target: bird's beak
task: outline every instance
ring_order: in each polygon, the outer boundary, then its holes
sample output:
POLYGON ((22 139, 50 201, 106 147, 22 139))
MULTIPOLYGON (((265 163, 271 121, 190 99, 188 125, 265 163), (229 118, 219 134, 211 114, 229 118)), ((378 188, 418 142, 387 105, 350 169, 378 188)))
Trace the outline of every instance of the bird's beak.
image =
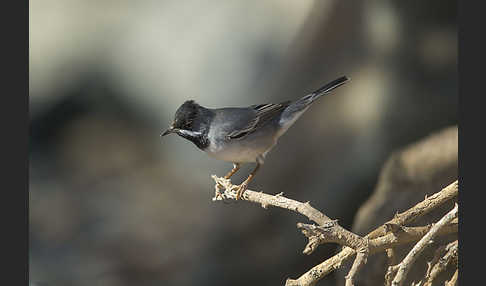
POLYGON ((162 137, 171 133, 175 132, 174 128, 171 126, 167 129, 167 130, 160 135, 162 137))

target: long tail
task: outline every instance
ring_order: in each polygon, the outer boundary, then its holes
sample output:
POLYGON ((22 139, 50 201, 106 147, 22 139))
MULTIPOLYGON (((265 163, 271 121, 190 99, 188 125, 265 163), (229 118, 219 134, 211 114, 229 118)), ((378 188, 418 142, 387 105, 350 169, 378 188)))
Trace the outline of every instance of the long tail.
POLYGON ((309 103, 310 103, 314 101, 321 96, 344 84, 345 83, 349 80, 349 78, 345 76, 343 76, 323 86, 310 94, 303 97, 296 102, 309 103))
POLYGON ((283 111, 279 121, 281 128, 279 136, 286 132, 287 129, 305 112, 312 102, 313 102, 321 96, 328 93, 339 86, 343 84, 350 79, 345 76, 343 76, 323 86, 317 90, 307 95, 296 101, 291 104, 283 111))
POLYGON ((293 103, 288 106, 282 115, 282 117, 293 117, 294 113, 298 112, 306 108, 317 99, 323 95, 328 93, 331 91, 347 82, 350 78, 343 76, 337 79, 330 82, 313 92, 299 99, 293 103))

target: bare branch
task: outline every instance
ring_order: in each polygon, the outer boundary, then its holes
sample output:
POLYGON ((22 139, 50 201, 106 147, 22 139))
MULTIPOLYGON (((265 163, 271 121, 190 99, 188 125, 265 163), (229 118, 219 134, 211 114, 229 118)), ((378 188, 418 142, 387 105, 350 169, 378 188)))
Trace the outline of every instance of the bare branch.
MULTIPOLYGON (((432 226, 427 224, 427 226, 413 227, 402 227, 400 231, 386 234, 386 235, 369 241, 370 251, 371 255, 372 254, 383 251, 391 247, 396 247, 401 245, 410 243, 418 241, 422 237, 431 230, 432 226)), ((439 230, 438 229, 437 235, 444 235, 452 233, 457 233, 458 229, 458 222, 451 222, 439 230)))
POLYGON ((396 286, 402 285, 412 265, 421 253, 430 242, 437 234, 439 230, 450 222, 457 217, 458 211, 458 207, 457 202, 454 208, 449 212, 434 225, 430 230, 412 249, 402 261, 395 277, 391 285, 396 286))
POLYGON ((445 245, 441 245, 443 246, 439 246, 436 250, 433 259, 429 262, 427 262, 427 269, 426 273, 421 281, 420 280, 421 284, 425 283, 430 277, 430 274, 432 269, 444 254, 446 250, 446 246, 445 245))
POLYGON ((394 248, 388 248, 387 250, 386 248, 386 253, 388 260, 388 265, 393 265, 397 264, 395 252, 394 248))
MULTIPOLYGON (((385 224, 405 225, 426 214, 454 198, 458 196, 458 180, 445 187, 445 188, 429 197, 427 197, 421 202, 420 202, 413 207, 402 213, 395 215, 396 217, 386 223, 385 224)), ((387 230, 385 227, 379 227, 367 235, 368 238, 375 238, 381 236, 385 234, 387 230)))
MULTIPOLYGON (((281 195, 281 193, 276 195, 271 195, 246 189, 241 198, 243 200, 259 204, 265 209, 269 206, 272 206, 290 210, 305 216, 310 220, 315 222, 320 225, 323 225, 328 222, 333 221, 321 212, 311 206, 309 202, 304 203, 287 198, 281 195)), ((215 188, 216 192, 213 201, 228 199, 236 200, 237 191, 236 190, 237 186, 232 184, 230 180, 212 175, 213 180, 216 182, 215 188), (224 188, 224 192, 221 193, 221 188, 224 188)))
MULTIPOLYGON (((336 220, 332 220, 321 212, 311 206, 309 201, 304 203, 284 197, 281 193, 276 195, 269 195, 262 192, 258 192, 247 190, 243 193, 242 199, 252 202, 260 204, 265 208, 272 206, 283 208, 293 211, 305 216, 311 220, 319 224, 320 226, 298 223, 297 227, 309 238, 309 242, 304 251, 305 254, 309 254, 320 244, 328 242, 333 242, 356 249, 366 248, 367 242, 365 239, 345 229, 338 224, 336 220)), ((232 199, 236 199, 236 190, 237 186, 233 185, 229 179, 221 178, 214 175, 212 177, 215 181, 216 196, 212 200, 232 199), (225 189, 223 193, 220 192, 222 186, 225 189)))
POLYGON ((346 282, 345 281, 345 286, 353 286, 355 277, 359 270, 360 269, 366 264, 369 253, 369 247, 367 243, 366 245, 358 249, 357 250, 357 254, 352 266, 349 272, 346 276, 345 278, 346 282))
MULTIPOLYGON (((393 232, 381 237, 369 241, 369 255, 383 252, 387 249, 418 241, 433 227, 429 225, 427 226, 413 227, 403 227, 399 229, 394 234, 393 232)), ((324 262, 327 263, 322 269, 316 269, 312 272, 308 272, 297 280, 287 279, 286 286, 293 285, 313 285, 319 281, 312 278, 320 275, 323 277, 337 268, 341 267, 342 263, 348 260, 353 255, 349 255, 346 249, 353 250, 347 246, 344 250, 324 262), (322 270, 328 271, 326 273, 318 272, 322 270)), ((437 234, 440 236, 458 232, 458 226, 457 222, 452 222, 439 230, 437 234)))
POLYGON ((455 286, 457 285, 458 275, 458 270, 457 268, 454 274, 451 279, 452 280, 450 280, 446 282, 445 286, 455 286))
POLYGON ((331 242, 338 243, 344 246, 348 246, 358 251, 355 261, 350 271, 346 277, 346 285, 353 285, 354 277, 358 271, 366 262, 369 250, 368 244, 368 240, 361 237, 347 230, 342 231, 335 228, 336 222, 338 221, 331 221, 322 226, 318 226, 306 224, 298 223, 297 226, 301 230, 303 234, 309 238, 309 242, 304 250, 304 254, 310 254, 316 249, 318 245, 331 242))
POLYGON ((399 265, 391 265, 393 266, 389 266, 385 275, 385 286, 390 286, 392 282, 393 278, 395 275, 399 267, 399 265))
MULTIPOLYGON (((358 254, 349 273, 346 277, 346 285, 349 286, 353 285, 353 280, 355 275, 358 271, 366 262, 369 250, 368 245, 368 240, 353 233, 345 229, 338 225, 337 220, 332 220, 321 212, 312 207, 309 202, 303 203, 290 199, 286 198, 280 194, 274 196, 249 190, 246 190, 241 199, 260 204, 266 209, 269 205, 287 209, 301 214, 320 225, 318 226, 308 224, 298 223, 297 226, 301 230, 303 234, 309 238, 309 242, 303 251, 306 255, 312 253, 318 245, 331 242, 347 246, 357 251, 358 254)), ((237 186, 233 185, 229 179, 218 177, 214 175, 211 177, 216 181, 215 190, 215 196, 212 200, 236 199, 236 192, 237 186), (224 192, 220 193, 222 188, 224 188, 224 192)))
MULTIPOLYGON (((246 190, 241 199, 259 204, 264 208, 271 206, 287 209, 305 216, 319 225, 313 225, 300 223, 296 225, 309 240, 303 252, 310 255, 320 244, 332 242, 340 244, 344 246, 343 250, 339 253, 311 269, 296 280, 287 279, 286 285, 313 285, 324 276, 340 267, 345 262, 357 253, 355 260, 346 278, 346 285, 353 285, 354 276, 366 262, 368 255, 388 249, 406 243, 418 241, 430 232, 433 227, 429 226, 419 227, 405 227, 404 225, 428 213, 434 209, 457 196, 458 190, 458 180, 441 191, 429 197, 403 213, 397 215, 391 220, 373 231, 363 238, 339 226, 336 220, 332 220, 324 214, 311 206, 309 202, 304 203, 283 197, 282 193, 275 195, 269 195, 262 192, 257 192, 250 190, 246 190)), ((216 181, 214 201, 226 199, 236 199, 237 186, 233 185, 230 180, 213 175, 212 178, 216 181)), ((436 235, 457 232, 457 223, 452 223, 433 231, 436 235)))
POLYGON ((441 248, 440 247, 436 253, 443 253, 445 250, 446 252, 445 256, 439 255, 437 259, 437 254, 429 265, 432 265, 431 269, 428 272, 426 276, 427 278, 423 286, 429 286, 433 285, 434 280, 440 273, 444 271, 449 264, 450 263, 457 259, 458 251, 458 241, 456 240, 447 245, 446 247, 441 248), (434 259, 436 263, 433 265, 434 259), (439 250, 443 249, 443 251, 439 250))
POLYGON ((305 236, 309 238, 309 242, 303 252, 303 253, 308 254, 312 253, 318 245, 326 243, 337 243, 344 246, 348 246, 354 249, 359 249, 366 246, 367 242, 361 237, 345 229, 338 227, 337 220, 331 220, 320 226, 312 225, 311 224, 297 223, 297 228, 299 228, 305 236))
MULTIPOLYGON (((454 198, 458 195, 458 182, 457 180, 440 191, 420 202, 410 209, 400 214, 398 214, 391 220, 368 234, 365 238, 379 238, 375 241, 369 240, 370 254, 401 244, 401 240, 396 237, 393 233, 385 235, 389 230, 386 224, 395 225, 403 225, 413 221, 417 218, 426 214, 454 198)), ((287 279, 286 285, 314 285, 318 281, 333 271, 339 268, 356 253, 352 248, 344 247, 339 253, 312 268, 297 279, 287 279)), ((408 239, 410 239, 414 236, 409 236, 408 239)), ((457 233, 457 224, 455 230, 457 233)))

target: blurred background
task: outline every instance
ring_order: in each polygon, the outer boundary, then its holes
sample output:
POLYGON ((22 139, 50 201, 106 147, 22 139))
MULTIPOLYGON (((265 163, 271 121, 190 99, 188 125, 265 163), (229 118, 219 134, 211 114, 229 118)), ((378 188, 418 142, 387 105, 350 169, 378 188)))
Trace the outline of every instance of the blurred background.
MULTIPOLYGON (((336 246, 325 245, 309 256, 302 254, 307 239, 295 228, 296 222, 305 222, 305 218, 273 207, 268 210, 247 202, 225 203, 211 201, 214 191, 211 174, 224 175, 233 165, 210 158, 191 143, 176 136, 158 137, 171 121, 178 106, 190 98, 207 107, 244 106, 296 99, 342 75, 350 76, 351 81, 315 103, 280 140, 251 184, 250 189, 276 194, 280 192, 298 201, 308 201, 345 227, 350 227, 357 210, 372 192, 383 164, 391 152, 444 127, 457 124, 457 1, 330 1, 195 1, 129 1, 31 0, 29 5, 30 71, 29 229, 29 279, 33 285, 283 285, 287 277, 295 278, 336 252, 336 246)), ((241 182, 254 165, 247 165, 232 178, 234 183, 241 182)), ((336 277, 331 274, 317 285, 335 285, 336 277)))

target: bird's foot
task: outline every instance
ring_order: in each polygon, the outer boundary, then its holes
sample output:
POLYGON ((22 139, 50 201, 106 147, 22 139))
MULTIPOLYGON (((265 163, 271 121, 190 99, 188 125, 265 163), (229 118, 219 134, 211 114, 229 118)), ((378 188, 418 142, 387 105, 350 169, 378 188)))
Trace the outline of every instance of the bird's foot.
POLYGON ((236 192, 237 190, 236 199, 237 200, 238 200, 243 196, 244 192, 247 188, 248 187, 248 183, 246 182, 241 183, 239 186, 237 186, 236 192))
POLYGON ((226 193, 228 189, 232 189, 233 186, 235 188, 239 186, 236 186, 232 185, 230 180, 223 177, 219 177, 215 175, 212 175, 212 177, 215 182, 215 193, 213 198, 211 199, 214 201, 218 201, 220 200, 224 202, 229 200, 226 194, 226 193))
POLYGON ((248 179, 239 185, 233 185, 230 180, 223 177, 217 177, 216 175, 212 175, 212 177, 216 183, 214 187, 215 187, 215 196, 213 197, 213 201, 220 200, 225 200, 229 198, 233 198, 238 201, 243 195, 248 186, 249 181, 248 179), (233 193, 236 192, 236 196, 235 193, 233 193))

